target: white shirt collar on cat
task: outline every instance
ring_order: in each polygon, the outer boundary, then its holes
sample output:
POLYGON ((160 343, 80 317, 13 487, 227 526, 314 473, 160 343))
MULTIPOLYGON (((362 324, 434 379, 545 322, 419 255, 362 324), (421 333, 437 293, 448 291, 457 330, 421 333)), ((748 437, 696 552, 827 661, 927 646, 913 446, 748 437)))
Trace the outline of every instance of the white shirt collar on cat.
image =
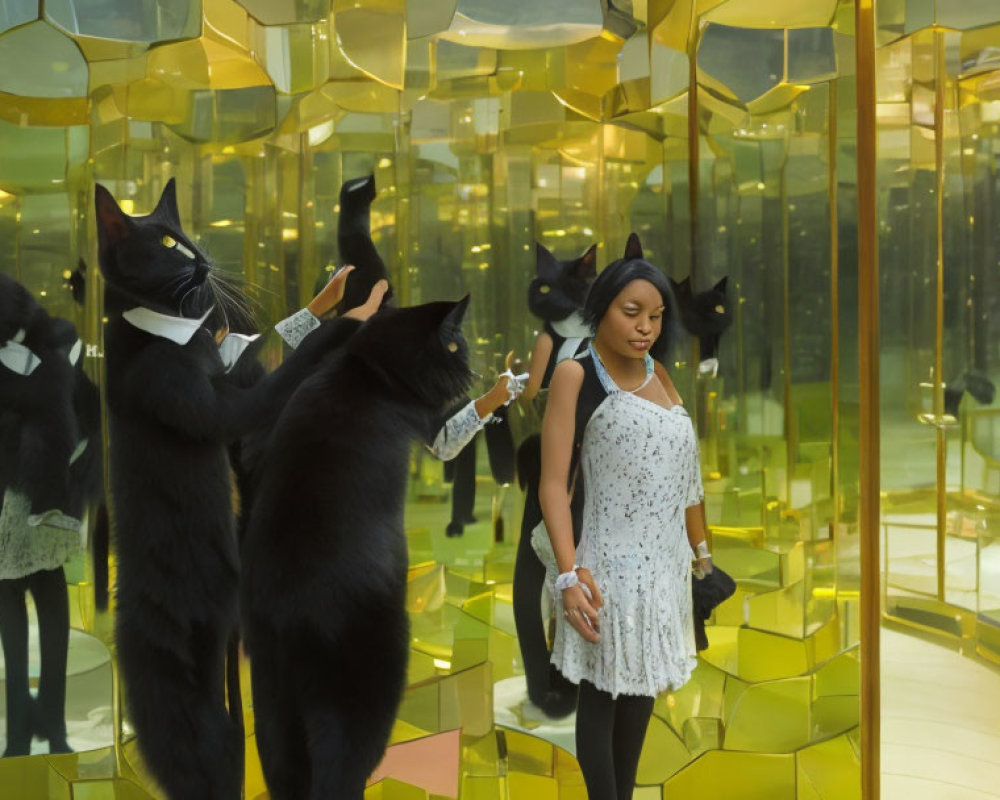
POLYGON ((28 376, 40 365, 40 360, 34 352, 18 341, 13 339, 0 346, 0 365, 19 375, 28 376))
POLYGON ((251 343, 259 338, 260 334, 250 334, 228 333, 219 346, 219 353, 224 365, 226 372, 231 371, 242 354, 251 343))
POLYGON ((555 332, 564 338, 588 338, 592 336, 593 332, 589 325, 584 322, 580 311, 573 311, 568 317, 560 321, 552 322, 552 327, 555 332))
POLYGON ((165 338, 180 345, 186 345, 202 325, 212 311, 214 305, 199 319, 191 319, 164 314, 144 307, 139 307, 131 309, 122 313, 122 317, 136 328, 160 337, 165 338))

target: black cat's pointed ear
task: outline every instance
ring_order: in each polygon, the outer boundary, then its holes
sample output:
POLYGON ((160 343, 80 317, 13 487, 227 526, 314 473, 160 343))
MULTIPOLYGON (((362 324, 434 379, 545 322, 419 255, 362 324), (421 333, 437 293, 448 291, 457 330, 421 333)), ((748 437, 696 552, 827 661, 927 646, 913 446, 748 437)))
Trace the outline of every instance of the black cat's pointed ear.
POLYGON ((728 276, 724 276, 722 279, 717 282, 713 288, 713 290, 722 292, 726 292, 727 286, 728 276))
POLYGON ((596 257, 597 249, 597 245, 595 244, 590 246, 580 258, 575 269, 575 277, 582 280, 590 280, 596 277, 597 271, 597 261, 596 257))
POLYGON ((95 184, 95 207, 97 215, 97 225, 99 252, 104 253, 107 248, 128 236, 132 225, 130 217, 122 211, 112 195, 102 184, 95 184))
POLYGON ((643 254, 642 247, 638 235, 633 232, 629 236, 627 241, 623 258, 625 260, 643 259, 643 254))
POLYGON ((176 182, 175 178, 170 178, 163 191, 153 214, 163 219, 167 219, 178 224, 180 223, 179 213, 176 194, 176 182))
POLYGON ((442 320, 442 327, 452 326, 458 329, 461 325, 470 302, 470 295, 468 294, 455 303, 442 320))
POLYGON ((686 276, 680 283, 679 286, 685 290, 690 292, 691 287, 691 283, 690 276, 686 276))
POLYGON ((553 282, 558 279, 561 269, 560 263, 548 249, 540 243, 536 242, 536 270, 538 277, 548 282, 553 282))

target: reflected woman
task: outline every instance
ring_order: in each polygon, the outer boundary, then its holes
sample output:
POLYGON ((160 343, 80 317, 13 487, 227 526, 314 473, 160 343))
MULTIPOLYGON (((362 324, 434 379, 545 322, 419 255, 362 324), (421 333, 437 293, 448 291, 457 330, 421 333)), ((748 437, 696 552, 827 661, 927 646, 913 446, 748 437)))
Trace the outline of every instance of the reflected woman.
POLYGON ((69 630, 68 595, 63 565, 81 550, 79 517, 84 498, 74 496, 71 464, 80 453, 74 398, 82 346, 71 323, 49 316, 20 284, 0 274, 0 481, 4 497, 0 517, 0 631, 5 659, 7 716, 5 757, 29 755, 33 735, 49 740, 49 753, 69 753, 65 719, 66 670, 69 630), (41 667, 37 701, 29 692, 28 659, 28 618, 26 596, 30 591, 37 611, 40 642, 41 667))
POLYGON ((649 355, 673 309, 669 286, 661 271, 642 259, 641 246, 633 233, 624 258, 608 266, 593 284, 582 313, 596 332, 587 353, 556 366, 543 425, 540 499, 559 574, 550 573, 558 612, 552 662, 566 678, 579 685, 576 725, 577 755, 591 800, 625 800, 631 798, 644 737, 657 693, 685 685, 695 664, 690 576, 693 553, 705 571, 711 571, 701 504, 703 498, 696 435, 666 370, 649 355), (586 489, 579 547, 574 546, 568 486, 578 463, 586 489))

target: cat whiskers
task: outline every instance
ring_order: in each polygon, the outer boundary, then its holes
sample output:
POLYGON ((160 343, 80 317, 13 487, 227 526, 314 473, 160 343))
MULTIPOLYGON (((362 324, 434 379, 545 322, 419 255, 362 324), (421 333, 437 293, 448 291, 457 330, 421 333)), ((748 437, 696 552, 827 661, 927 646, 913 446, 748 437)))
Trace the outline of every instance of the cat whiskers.
POLYGON ((230 325, 229 315, 231 313, 238 317, 239 329, 246 327, 254 327, 254 312, 251 300, 243 289, 240 281, 212 267, 207 274, 207 281, 214 297, 224 317, 226 326, 230 325))

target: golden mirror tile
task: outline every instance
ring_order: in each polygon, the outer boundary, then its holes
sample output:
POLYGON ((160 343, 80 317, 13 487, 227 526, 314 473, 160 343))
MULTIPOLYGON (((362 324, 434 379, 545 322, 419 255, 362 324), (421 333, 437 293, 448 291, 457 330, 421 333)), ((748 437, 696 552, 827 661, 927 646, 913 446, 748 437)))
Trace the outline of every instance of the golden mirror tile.
POLYGON ((200 35, 202 19, 202 0, 180 0, 176 2, 136 3, 129 0, 109 0, 103 3, 95 3, 84 0, 45 0, 45 18, 73 35, 149 44, 162 41, 192 38, 200 35))
POLYGON ((26 97, 55 98, 86 97, 88 88, 88 75, 86 62, 72 40, 44 21, 35 21, 0 35, 0 62, 8 65, 29 63, 33 65, 32 69, 5 69, 0 72, 0 91, 26 97))

